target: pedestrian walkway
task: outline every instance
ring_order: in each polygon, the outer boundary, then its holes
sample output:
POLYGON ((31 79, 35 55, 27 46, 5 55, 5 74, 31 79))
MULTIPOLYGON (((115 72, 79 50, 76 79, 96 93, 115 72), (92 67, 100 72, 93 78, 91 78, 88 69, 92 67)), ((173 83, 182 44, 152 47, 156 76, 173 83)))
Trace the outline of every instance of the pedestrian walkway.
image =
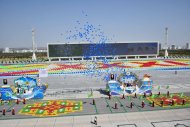
POLYGON ((0 126, 3 127, 26 127, 27 124, 27 127, 176 127, 173 125, 179 124, 183 124, 188 127, 189 125, 190 127, 190 108, 185 108, 187 109, 164 110, 160 111, 135 112, 127 113, 107 114, 96 115, 97 117, 97 125, 95 125, 91 122, 94 120, 95 115, 75 116, 59 117, 43 118, 23 119, 5 120, 1 120, 0 122, 0 126))

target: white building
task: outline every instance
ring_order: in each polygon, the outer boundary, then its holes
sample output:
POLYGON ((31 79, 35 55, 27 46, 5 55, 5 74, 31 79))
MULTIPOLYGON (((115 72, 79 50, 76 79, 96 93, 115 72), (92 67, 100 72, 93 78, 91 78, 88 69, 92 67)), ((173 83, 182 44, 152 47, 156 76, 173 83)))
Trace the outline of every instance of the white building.
POLYGON ((184 49, 190 49, 190 44, 188 43, 186 43, 186 48, 184 49))
POLYGON ((179 46, 177 46, 176 49, 183 49, 179 46))
POLYGON ((171 50, 176 50, 176 45, 171 45, 171 50))
POLYGON ((9 47, 6 47, 3 52, 4 53, 13 53, 13 49, 12 51, 9 47))
MULTIPOLYGON (((31 49, 11 49, 7 47, 6 47, 3 52, 4 53, 31 53, 34 51, 31 49)), ((37 51, 37 48, 35 52, 41 52, 39 53, 46 52, 48 51, 45 49, 38 49, 37 51)))

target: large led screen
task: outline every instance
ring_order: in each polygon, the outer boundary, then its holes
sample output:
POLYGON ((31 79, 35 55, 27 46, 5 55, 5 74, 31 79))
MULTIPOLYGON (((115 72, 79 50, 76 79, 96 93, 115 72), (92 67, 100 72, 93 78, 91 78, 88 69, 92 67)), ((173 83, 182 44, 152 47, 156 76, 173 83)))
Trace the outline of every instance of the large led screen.
POLYGON ((48 44, 48 57, 64 57, 81 56, 103 56, 122 55, 157 55, 158 53, 158 42, 144 42, 139 43, 112 43, 94 44, 48 44))

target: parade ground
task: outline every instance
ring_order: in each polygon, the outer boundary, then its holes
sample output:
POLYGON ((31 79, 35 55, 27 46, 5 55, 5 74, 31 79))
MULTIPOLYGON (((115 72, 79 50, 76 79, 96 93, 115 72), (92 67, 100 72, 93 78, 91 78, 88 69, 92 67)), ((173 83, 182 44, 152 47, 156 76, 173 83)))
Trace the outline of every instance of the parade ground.
MULTIPOLYGON (((28 127, 60 127, 64 126, 75 127, 82 126, 80 127, 87 126, 97 126, 93 124, 94 118, 96 116, 98 120, 98 126, 107 127, 111 126, 112 127, 116 126, 117 127, 148 127, 163 127, 167 126, 170 127, 174 127, 179 124, 184 125, 188 127, 190 124, 190 120, 188 119, 190 115, 190 105, 171 106, 167 107, 161 107, 158 105, 153 106, 144 98, 140 99, 138 95, 137 98, 131 97, 131 100, 129 102, 129 98, 122 99, 121 97, 111 97, 111 100, 107 97, 95 98, 74 99, 66 100, 50 100, 56 102, 60 101, 65 102, 65 101, 76 102, 81 102, 82 109, 75 112, 71 108, 72 112, 67 109, 66 108, 64 113, 57 114, 57 113, 52 116, 45 114, 38 114, 35 110, 35 113, 30 112, 30 113, 24 111, 23 107, 29 106, 35 103, 40 103, 44 104, 51 101, 45 100, 41 100, 43 101, 37 100, 27 101, 25 105, 21 103, 17 104, 13 102, 11 105, 5 104, 1 106, 1 110, 3 110, 2 107, 4 107, 8 109, 5 116, 1 115, 0 117, 1 121, 1 126, 12 127, 22 127, 26 126, 26 122, 28 127), (10 110, 14 107, 16 114, 12 116, 12 111, 10 110), (145 101, 145 105, 142 109, 141 101, 145 101), (134 102, 132 108, 130 106, 130 102, 134 102), (115 103, 117 103, 117 108, 115 108, 115 103), (93 100, 96 102, 93 104, 93 100), (21 111, 18 114, 17 111, 21 111)), ((184 96, 190 96, 190 93, 184 93, 183 97, 184 96)), ((50 106, 55 109, 53 110, 57 110, 55 104, 50 106)))
MULTIPOLYGON (((27 100, 23 104, 23 100, 17 101, 2 102, 0 106, 0 127, 73 127, 144 127, 189 127, 190 125, 190 78, 189 79, 190 71, 185 69, 179 65, 171 68, 168 71, 166 67, 157 69, 155 66, 153 69, 149 67, 145 69, 141 68, 136 69, 125 69, 128 71, 136 73, 141 79, 144 74, 149 74, 154 82, 153 83, 152 96, 137 95, 137 98, 132 95, 125 95, 125 98, 122 98, 122 95, 109 98, 105 90, 107 81, 104 79, 107 73, 103 72, 99 73, 74 73, 70 74, 60 73, 52 74, 48 77, 41 78, 41 81, 48 83, 48 88, 43 99, 27 100), (95 115, 97 118, 97 125, 94 124, 95 115), (164 100, 166 105, 161 105, 161 100, 164 100), (4 109, 6 110, 6 114, 2 114, 4 109), (171 99, 175 100, 174 104, 172 103, 171 99), (185 104, 183 104, 183 99, 185 99, 185 104), (141 106, 143 102, 145 106, 141 106), (166 94, 169 90, 169 95, 166 94), (161 94, 158 96, 158 91, 161 94), (161 85, 160 89, 157 88, 161 85), (154 100, 154 106, 152 103, 154 100), (12 113, 14 108, 14 114, 12 113)), ((11 76, 5 76, 5 72, 0 74, 4 75, 0 77, 1 83, 6 77, 9 85, 13 84, 14 80, 19 77, 15 75, 11 76)), ((120 70, 116 70, 112 69, 111 71, 118 74, 120 70)), ((29 75, 32 77, 38 77, 35 75, 29 75)), ((75 71, 69 70, 70 72, 75 71)))

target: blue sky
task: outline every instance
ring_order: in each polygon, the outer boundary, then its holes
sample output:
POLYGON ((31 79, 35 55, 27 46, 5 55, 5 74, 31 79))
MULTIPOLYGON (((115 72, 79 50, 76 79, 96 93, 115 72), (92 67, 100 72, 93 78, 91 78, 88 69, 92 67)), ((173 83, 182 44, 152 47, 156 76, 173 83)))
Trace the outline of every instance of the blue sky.
POLYGON ((169 44, 185 45, 185 43, 190 42, 190 0, 0 0, 0 48, 9 47, 26 47, 30 48, 32 40, 31 33, 32 28, 36 28, 36 42, 38 47, 46 47, 47 43, 63 43, 68 40, 64 39, 68 36, 66 31, 71 30, 76 26, 76 21, 89 22, 95 26, 101 25, 101 29, 107 36, 115 41, 160 41, 162 44, 164 40, 164 31, 165 27, 169 27, 169 44))

